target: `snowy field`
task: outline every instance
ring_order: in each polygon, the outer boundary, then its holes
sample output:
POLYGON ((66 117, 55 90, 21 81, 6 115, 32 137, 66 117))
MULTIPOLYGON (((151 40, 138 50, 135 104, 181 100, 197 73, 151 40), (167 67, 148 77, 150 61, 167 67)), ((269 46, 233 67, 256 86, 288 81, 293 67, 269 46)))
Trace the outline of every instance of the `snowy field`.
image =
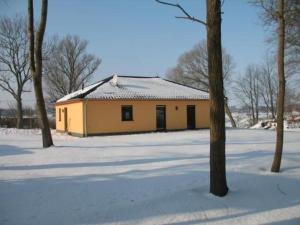
POLYGON ((41 135, 36 131, 28 130, 0 129, 0 225, 66 225, 119 224, 143 224, 154 225, 158 224, 183 225, 206 224, 252 224, 277 225, 300 224, 300 132, 286 132, 281 174, 274 174, 269 172, 274 150, 275 131, 269 130, 227 129, 227 177, 230 190, 229 194, 223 198, 215 197, 208 193, 209 185, 209 130, 99 137, 77 138, 54 133, 55 148, 41 149, 41 135))

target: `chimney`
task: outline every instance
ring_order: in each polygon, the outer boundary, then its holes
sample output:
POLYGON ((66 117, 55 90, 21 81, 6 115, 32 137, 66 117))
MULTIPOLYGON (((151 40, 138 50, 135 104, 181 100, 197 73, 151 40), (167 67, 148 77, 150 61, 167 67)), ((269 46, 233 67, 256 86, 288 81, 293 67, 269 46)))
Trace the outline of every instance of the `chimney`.
POLYGON ((111 80, 111 82, 110 82, 113 86, 117 86, 118 82, 118 76, 115 74, 111 80))

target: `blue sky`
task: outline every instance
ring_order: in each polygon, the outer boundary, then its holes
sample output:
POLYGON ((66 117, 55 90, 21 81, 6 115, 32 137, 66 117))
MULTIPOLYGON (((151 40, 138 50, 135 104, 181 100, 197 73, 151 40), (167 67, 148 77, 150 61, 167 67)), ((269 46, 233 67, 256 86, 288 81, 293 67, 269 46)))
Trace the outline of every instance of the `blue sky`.
MULTIPOLYGON (((181 54, 190 49, 198 42, 206 38, 206 30, 202 25, 185 20, 175 19, 174 16, 182 14, 177 9, 159 4, 152 0, 49 0, 48 21, 46 30, 47 36, 56 35, 75 34, 89 41, 88 51, 100 57, 102 61, 93 81, 101 79, 114 73, 128 75, 164 75, 166 70, 176 65, 176 61, 181 54)), ((247 0, 226 0, 223 7, 222 40, 223 47, 231 54, 236 65, 236 74, 241 73, 248 64, 260 62, 269 46, 265 41, 267 35, 259 21, 257 9, 250 5, 247 0)), ((205 20, 205 0, 174 0, 170 2, 178 2, 192 15, 201 19, 205 20)), ((0 8, 0 15, 12 16, 16 13, 26 15, 27 1, 23 0, 8 0, 6 4, 0 8)), ((39 15, 39 1, 35 0, 36 19, 39 15)), ((2 97, 0 106, 8 102, 7 98, 2 97)), ((26 102, 32 101, 30 95, 25 97, 26 102)))

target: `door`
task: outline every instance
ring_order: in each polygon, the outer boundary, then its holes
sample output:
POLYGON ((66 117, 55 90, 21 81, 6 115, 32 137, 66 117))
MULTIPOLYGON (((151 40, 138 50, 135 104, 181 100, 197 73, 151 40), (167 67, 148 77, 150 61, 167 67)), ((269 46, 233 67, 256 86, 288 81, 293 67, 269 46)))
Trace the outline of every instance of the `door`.
POLYGON ((66 106, 64 109, 64 131, 67 132, 68 132, 68 114, 67 116, 68 112, 66 106))
POLYGON ((156 126, 158 131, 162 131, 166 130, 166 110, 165 106, 156 106, 156 126))
POLYGON ((196 125, 195 127, 195 105, 188 105, 187 108, 187 129, 195 129, 196 125))

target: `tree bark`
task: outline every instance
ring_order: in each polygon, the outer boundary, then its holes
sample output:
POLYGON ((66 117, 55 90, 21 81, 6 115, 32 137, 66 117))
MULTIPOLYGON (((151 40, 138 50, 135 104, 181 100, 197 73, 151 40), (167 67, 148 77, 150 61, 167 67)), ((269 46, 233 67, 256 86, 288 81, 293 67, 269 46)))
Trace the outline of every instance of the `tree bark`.
POLYGON ((207 0, 207 38, 208 60, 209 87, 210 95, 210 192, 217 196, 224 196, 227 194, 228 190, 226 178, 225 141, 225 124, 224 101, 223 79, 222 68, 221 32, 221 5, 220 0, 207 0))
POLYGON ((18 95, 16 100, 17 102, 17 123, 16 125, 18 129, 22 129, 23 127, 23 114, 22 99, 20 95, 18 95))
POLYGON ((37 112, 39 120, 39 125, 41 129, 42 133, 42 137, 43 145, 44 148, 52 146, 53 144, 50 128, 45 105, 44 96, 43 98, 42 84, 41 77, 36 74, 36 75, 33 76, 33 82, 36 100, 37 108, 37 112))
POLYGON ((284 4, 284 0, 277 0, 278 8, 278 51, 277 56, 278 70, 278 78, 279 84, 278 91, 277 116, 276 143, 276 147, 273 161, 271 171, 274 172, 279 172, 281 163, 283 144, 284 129, 283 125, 284 119, 284 107, 285 85, 284 61, 285 54, 284 56, 285 44, 285 31, 284 4))
POLYGON ((52 146, 53 144, 51 133, 44 100, 42 88, 42 47, 44 34, 46 26, 47 14, 47 10, 48 0, 42 0, 41 18, 40 22, 39 27, 36 34, 36 39, 33 37, 35 36, 34 31, 33 3, 33 0, 28 0, 28 28, 29 48, 30 68, 32 76, 35 94, 37 107, 37 114, 39 119, 39 123, 42 133, 42 139, 44 148, 52 146))
POLYGON ((225 100, 225 111, 230 120, 232 127, 234 128, 238 127, 236 125, 236 123, 233 117, 229 107, 228 105, 227 98, 225 100))

